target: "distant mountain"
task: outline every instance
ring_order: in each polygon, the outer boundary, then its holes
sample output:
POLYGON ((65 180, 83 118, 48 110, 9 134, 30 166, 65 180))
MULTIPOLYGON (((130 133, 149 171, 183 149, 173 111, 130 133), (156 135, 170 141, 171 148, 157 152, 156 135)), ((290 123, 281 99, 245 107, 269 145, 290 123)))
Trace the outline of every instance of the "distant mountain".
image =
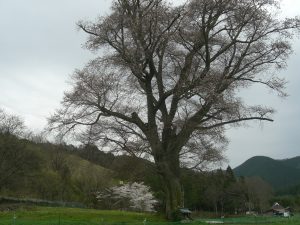
POLYGON ((239 166, 233 170, 236 176, 252 177, 256 176, 260 177, 270 184, 276 190, 285 189, 300 184, 300 157, 297 157, 289 159, 279 160, 275 160, 271 158, 263 156, 256 156, 249 159, 239 166))
POLYGON ((300 169, 300 156, 296 157, 290 159, 278 160, 279 161, 283 163, 285 165, 289 167, 294 167, 292 168, 300 169))

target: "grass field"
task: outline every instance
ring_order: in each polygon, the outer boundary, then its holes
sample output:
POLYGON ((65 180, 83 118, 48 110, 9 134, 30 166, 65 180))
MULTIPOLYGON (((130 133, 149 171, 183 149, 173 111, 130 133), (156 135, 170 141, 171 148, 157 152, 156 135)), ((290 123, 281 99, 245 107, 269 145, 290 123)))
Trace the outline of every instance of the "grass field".
MULTIPOLYGON (((24 207, 26 208, 21 208, 15 211, 4 212, 0 212, 0 225, 132 225, 176 225, 181 224, 180 222, 174 223, 165 221, 162 216, 151 214, 117 211, 104 211, 89 209, 63 208, 51 207, 24 207)), ((300 225, 300 214, 291 218, 269 217, 244 217, 236 218, 214 219, 196 219, 192 222, 187 222, 183 224, 193 225, 200 224, 219 223, 240 225, 245 224, 253 224, 268 225, 272 224, 283 225, 300 225)))
POLYGON ((143 224, 144 219, 148 222, 162 222, 163 218, 158 216, 154 214, 148 214, 131 212, 117 211, 104 211, 89 209, 66 208, 48 207, 33 207, 31 208, 21 208, 15 211, 4 212, 0 212, 0 225, 9 225, 13 224, 18 225, 94 225, 117 224, 123 224, 130 223, 143 224))
POLYGON ((271 225, 269 224, 284 225, 300 225, 300 214, 298 217, 298 215, 290 218, 276 217, 269 217, 259 216, 253 217, 255 216, 247 217, 232 218, 216 219, 199 219, 200 224, 204 223, 209 224, 208 222, 217 222, 225 224, 241 225, 248 224, 271 225))

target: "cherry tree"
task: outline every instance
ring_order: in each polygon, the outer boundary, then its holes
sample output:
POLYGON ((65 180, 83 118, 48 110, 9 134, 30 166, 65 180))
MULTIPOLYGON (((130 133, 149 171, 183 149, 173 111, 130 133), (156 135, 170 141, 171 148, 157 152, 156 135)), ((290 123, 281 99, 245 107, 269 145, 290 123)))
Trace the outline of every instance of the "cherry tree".
POLYGON ((119 186, 115 186, 111 188, 107 189, 103 192, 98 193, 97 198, 100 202, 101 201, 109 199, 113 200, 116 202, 113 204, 117 204, 123 201, 127 202, 129 205, 127 206, 133 210, 138 211, 150 212, 154 211, 154 207, 157 202, 157 201, 154 197, 149 187, 141 183, 133 182, 135 183, 129 183, 119 186))
POLYGON ((73 88, 65 93, 61 108, 49 120, 50 129, 55 129, 63 134, 75 132, 86 135, 97 144, 106 148, 139 157, 144 157, 153 161, 161 178, 165 199, 165 209, 168 219, 181 206, 182 198, 180 179, 180 167, 185 166, 200 170, 207 162, 216 162, 223 159, 223 152, 227 142, 223 132, 229 125, 241 125, 250 120, 273 121, 272 117, 273 109, 263 105, 249 105, 238 95, 240 90, 255 85, 261 85, 275 92, 280 96, 285 96, 285 80, 278 75, 278 71, 286 66, 286 61, 292 50, 291 41, 295 33, 299 31, 300 22, 298 18, 279 19, 278 15, 279 9, 279 0, 188 0, 180 6, 174 6, 165 0, 114 0, 109 14, 94 21, 82 21, 78 23, 79 28, 88 34, 86 48, 100 54, 82 69, 75 71, 72 77, 73 88))

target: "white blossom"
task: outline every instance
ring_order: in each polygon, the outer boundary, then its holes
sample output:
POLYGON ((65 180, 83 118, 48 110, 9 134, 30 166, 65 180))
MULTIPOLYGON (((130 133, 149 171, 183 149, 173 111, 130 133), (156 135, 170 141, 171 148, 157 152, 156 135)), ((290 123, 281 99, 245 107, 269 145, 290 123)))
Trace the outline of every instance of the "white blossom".
POLYGON ((141 183, 133 182, 135 183, 129 183, 119 186, 115 186, 105 191, 105 193, 102 192, 98 193, 97 198, 100 201, 106 199, 106 200, 110 198, 113 201, 115 201, 115 205, 122 202, 122 203, 127 202, 128 204, 128 208, 129 208, 136 211, 141 211, 150 212, 154 211, 154 206, 157 202, 157 201, 154 197, 149 187, 141 183))

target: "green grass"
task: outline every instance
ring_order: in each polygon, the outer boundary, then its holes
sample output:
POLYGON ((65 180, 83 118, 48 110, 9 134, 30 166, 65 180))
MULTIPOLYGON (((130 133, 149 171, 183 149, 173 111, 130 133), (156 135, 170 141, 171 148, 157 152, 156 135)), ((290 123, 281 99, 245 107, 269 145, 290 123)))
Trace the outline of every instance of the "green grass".
MULTIPOLYGON (((143 221, 146 219, 146 225, 176 225, 183 224, 179 222, 175 223, 165 221, 162 216, 160 216, 153 214, 118 211, 111 211, 88 209, 67 208, 53 207, 26 207, 24 208, 20 208, 14 211, 4 212, 0 212, 0 225, 144 225, 143 221), (17 218, 14 220, 14 215, 17 218)), ((206 221, 221 221, 225 224, 241 225, 248 224, 253 224, 268 225, 272 224, 279 225, 300 225, 300 215, 289 218, 273 217, 242 217, 236 218, 214 219, 196 219, 192 222, 184 224, 194 225, 207 224, 206 221)))
POLYGON ((233 218, 215 219, 203 219, 197 220, 201 223, 203 223, 207 221, 217 221, 224 222, 224 224, 240 225, 249 224, 269 225, 271 224, 278 225, 300 225, 300 215, 297 215, 290 218, 277 217, 269 216, 249 216, 233 218))
POLYGON ((14 212, 13 211, 7 212, 0 212, 0 225, 9 225, 13 224, 18 225, 81 225, 94 225, 117 224, 123 224, 127 223, 134 224, 143 224, 144 219, 150 222, 162 222, 163 218, 158 216, 154 214, 150 214, 130 212, 118 211, 107 211, 88 209, 67 208, 47 207, 33 207, 35 208, 19 209, 14 212), (16 218, 14 222, 14 214, 16 218))

